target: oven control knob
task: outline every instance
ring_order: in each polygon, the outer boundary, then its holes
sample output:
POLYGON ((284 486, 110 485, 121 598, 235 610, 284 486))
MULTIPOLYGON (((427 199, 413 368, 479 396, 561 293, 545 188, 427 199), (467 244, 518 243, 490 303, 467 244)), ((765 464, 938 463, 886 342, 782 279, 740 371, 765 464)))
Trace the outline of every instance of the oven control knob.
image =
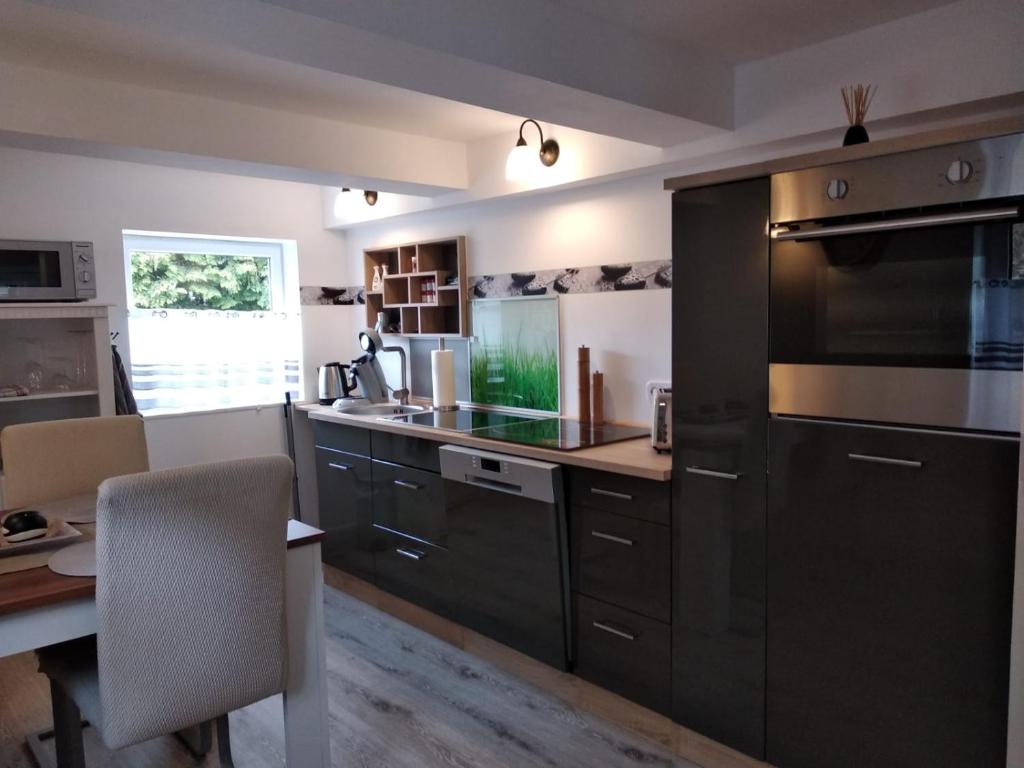
POLYGON ((91 282, 92 278, 92 274, 88 271, 82 271, 80 275, 82 282, 85 283, 91 282))
POLYGON ((968 161, 958 159, 951 163, 946 172, 946 178, 949 183, 954 184, 961 184, 966 182, 973 176, 974 170, 973 165, 968 161))
POLYGON ((91 259, 88 253, 84 252, 78 252, 78 260, 84 263, 88 263, 91 259))
POLYGON ((849 189, 849 184, 845 179, 835 178, 827 182, 826 191, 826 195, 828 199, 834 201, 843 199, 847 196, 849 189))

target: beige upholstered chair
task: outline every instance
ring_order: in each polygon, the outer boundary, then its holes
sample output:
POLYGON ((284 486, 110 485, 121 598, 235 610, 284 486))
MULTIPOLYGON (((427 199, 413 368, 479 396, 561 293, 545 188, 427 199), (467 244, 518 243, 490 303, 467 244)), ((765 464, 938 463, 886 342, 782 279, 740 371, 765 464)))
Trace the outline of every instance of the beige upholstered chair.
POLYGON ((61 766, 84 766, 80 718, 86 716, 109 749, 116 749, 216 719, 221 765, 231 765, 227 713, 284 690, 286 680, 285 579, 286 543, 293 465, 286 456, 272 456, 112 478, 100 486, 97 514, 97 636, 39 650, 40 669, 51 678, 55 737, 61 766))
POLYGON ((7 426, 0 433, 0 454, 4 468, 4 506, 13 508, 96 492, 100 483, 110 477, 147 471, 150 467, 142 419, 137 416, 116 416, 48 421, 7 426))

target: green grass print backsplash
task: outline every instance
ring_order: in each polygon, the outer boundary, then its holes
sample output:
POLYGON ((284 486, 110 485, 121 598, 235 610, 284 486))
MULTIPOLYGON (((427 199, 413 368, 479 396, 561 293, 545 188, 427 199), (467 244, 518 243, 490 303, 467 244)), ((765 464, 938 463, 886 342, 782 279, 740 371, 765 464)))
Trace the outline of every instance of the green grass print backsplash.
POLYGON ((471 302, 473 341, 470 345, 470 390, 473 402, 486 405, 509 407, 559 413, 559 301, 557 297, 520 298, 476 299, 471 302))
POLYGON ((474 401, 478 403, 556 412, 559 408, 558 396, 559 390, 558 361, 556 352, 526 352, 514 347, 501 346, 473 356, 471 363, 471 389, 474 401))

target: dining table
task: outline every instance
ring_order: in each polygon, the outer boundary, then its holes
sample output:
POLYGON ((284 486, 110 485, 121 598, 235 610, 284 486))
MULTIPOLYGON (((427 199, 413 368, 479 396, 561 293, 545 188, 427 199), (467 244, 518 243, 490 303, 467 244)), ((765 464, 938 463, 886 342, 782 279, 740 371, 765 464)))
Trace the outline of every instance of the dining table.
MULTIPOLYGON (((321 561, 321 542, 325 535, 323 531, 294 519, 288 522, 285 586, 288 653, 286 686, 283 697, 286 766, 290 768, 329 768, 331 763, 328 727, 326 654, 323 607, 323 577, 321 561)), ((95 600, 96 577, 59 575, 44 564, 24 570, 0 574, 0 658, 97 633, 97 616, 95 600)), ((90 539, 92 532, 89 525, 77 526, 90 539)))

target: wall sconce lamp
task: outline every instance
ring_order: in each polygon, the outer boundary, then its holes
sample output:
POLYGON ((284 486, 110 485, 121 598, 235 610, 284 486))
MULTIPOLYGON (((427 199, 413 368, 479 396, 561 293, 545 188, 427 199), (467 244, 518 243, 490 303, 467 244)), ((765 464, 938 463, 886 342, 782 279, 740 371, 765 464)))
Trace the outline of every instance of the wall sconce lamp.
POLYGON ((534 119, 527 119, 522 122, 519 131, 519 137, 514 147, 509 153, 506 164, 506 179, 510 181, 517 181, 525 179, 529 174, 534 161, 529 147, 523 135, 523 131, 527 123, 534 123, 539 133, 541 142, 539 156, 541 163, 546 167, 553 166, 558 160, 560 149, 556 140, 552 138, 545 139, 540 125, 534 119))
MULTIPOLYGON (((378 202, 379 192, 374 190, 364 190, 363 195, 365 201, 368 205, 373 206, 378 202)), ((347 193, 352 192, 350 188, 345 187, 340 191, 343 193, 347 193)))

